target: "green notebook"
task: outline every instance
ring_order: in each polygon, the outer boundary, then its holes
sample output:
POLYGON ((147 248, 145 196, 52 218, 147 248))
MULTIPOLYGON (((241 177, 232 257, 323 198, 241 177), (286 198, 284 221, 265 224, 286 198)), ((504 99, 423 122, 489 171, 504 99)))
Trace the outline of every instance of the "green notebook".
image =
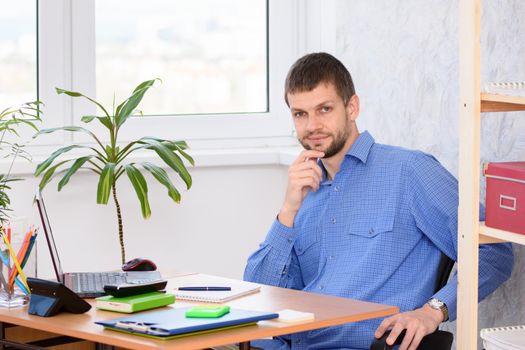
POLYGON ((95 305, 97 309, 119 312, 126 313, 131 313, 165 306, 175 302, 175 297, 173 294, 158 292, 151 292, 149 293, 119 298, 111 296, 107 296, 96 298, 96 302, 95 305))

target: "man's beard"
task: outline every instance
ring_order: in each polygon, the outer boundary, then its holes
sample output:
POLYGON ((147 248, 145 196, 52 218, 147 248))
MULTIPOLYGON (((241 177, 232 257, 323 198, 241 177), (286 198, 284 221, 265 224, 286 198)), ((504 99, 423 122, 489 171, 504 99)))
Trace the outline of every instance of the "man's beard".
POLYGON ((329 133, 331 134, 321 133, 324 135, 328 135, 334 140, 330 143, 325 151, 316 148, 311 146, 304 141, 302 141, 315 134, 316 133, 309 133, 301 139, 297 139, 306 150, 313 150, 311 149, 322 151, 324 152, 324 158, 329 158, 340 152, 344 147, 351 133, 351 128, 350 130, 348 119, 345 123, 344 130, 335 134, 329 133))

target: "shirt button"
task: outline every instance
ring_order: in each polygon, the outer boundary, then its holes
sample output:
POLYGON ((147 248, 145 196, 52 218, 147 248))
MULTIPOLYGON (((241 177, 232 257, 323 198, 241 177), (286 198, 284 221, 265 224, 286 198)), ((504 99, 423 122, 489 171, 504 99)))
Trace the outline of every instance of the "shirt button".
POLYGON ((375 232, 373 228, 372 227, 369 231, 370 236, 371 235, 375 233, 373 232, 375 232))
POLYGON ((334 256, 332 255, 328 257, 330 258, 328 259, 333 260, 334 258, 334 256))
POLYGON ((339 191, 339 187, 337 186, 335 186, 334 189, 335 192, 338 192, 339 191))
POLYGON ((331 223, 334 224, 336 223, 336 218, 331 218, 331 223))
POLYGON ((300 338, 299 340, 298 338, 296 341, 297 344, 300 344, 301 342, 300 338))
POLYGON ((290 238, 289 237, 287 241, 289 242, 287 243, 291 243, 294 241, 290 238))
POLYGON ((325 289, 324 288, 324 285, 320 285, 319 288, 321 290, 325 289))

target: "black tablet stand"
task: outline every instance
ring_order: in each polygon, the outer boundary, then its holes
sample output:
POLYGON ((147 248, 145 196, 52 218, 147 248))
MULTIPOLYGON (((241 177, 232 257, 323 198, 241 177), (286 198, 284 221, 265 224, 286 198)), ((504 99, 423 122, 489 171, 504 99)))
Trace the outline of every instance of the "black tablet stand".
POLYGON ((78 314, 86 312, 91 308, 91 305, 81 298, 68 288, 61 283, 35 278, 27 278, 27 282, 31 292, 28 313, 34 315, 45 317, 53 316, 63 311, 78 314))

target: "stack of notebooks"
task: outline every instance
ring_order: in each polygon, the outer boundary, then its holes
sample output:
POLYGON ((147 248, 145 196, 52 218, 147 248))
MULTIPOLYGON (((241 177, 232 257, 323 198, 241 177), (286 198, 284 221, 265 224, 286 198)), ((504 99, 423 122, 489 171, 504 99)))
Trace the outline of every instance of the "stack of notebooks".
POLYGON ((116 297, 108 295, 109 296, 100 297, 96 299, 96 309, 126 313, 131 313, 166 306, 175 302, 175 296, 172 294, 161 292, 152 292, 148 293, 124 297, 116 297))

